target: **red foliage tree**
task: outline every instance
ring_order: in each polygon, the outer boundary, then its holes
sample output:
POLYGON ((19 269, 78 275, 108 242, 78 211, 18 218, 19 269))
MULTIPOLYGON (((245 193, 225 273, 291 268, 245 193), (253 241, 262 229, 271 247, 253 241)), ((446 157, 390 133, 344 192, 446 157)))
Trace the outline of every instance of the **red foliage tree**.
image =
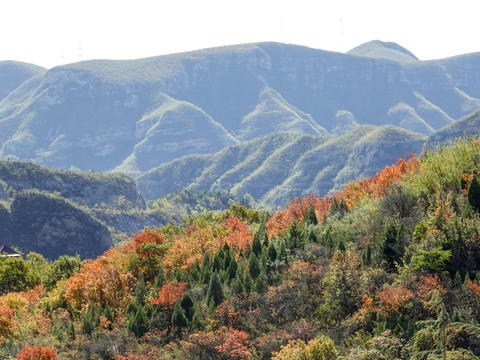
POLYGON ((395 287, 391 286, 387 286, 384 290, 378 293, 378 297, 380 301, 381 306, 380 310, 382 315, 387 316, 392 316, 400 313, 405 306, 412 300, 413 296, 413 292, 406 288, 402 284, 395 287))
POLYGON ((150 256, 163 256, 167 250, 167 246, 148 246, 152 244, 161 245, 167 244, 165 240, 158 229, 147 229, 143 231, 135 234, 132 239, 124 248, 124 252, 133 251, 138 254, 144 259, 150 256))
POLYGON ((56 360, 57 358, 56 353, 55 355, 55 350, 50 348, 39 345, 40 346, 34 347, 23 347, 19 354, 17 355, 16 359, 19 360, 56 360))
POLYGON ((214 348, 219 352, 227 355, 232 359, 246 360, 251 358, 252 354, 247 340, 249 335, 242 331, 231 328, 226 329, 220 329, 217 333, 219 332, 222 339, 222 343, 214 348))

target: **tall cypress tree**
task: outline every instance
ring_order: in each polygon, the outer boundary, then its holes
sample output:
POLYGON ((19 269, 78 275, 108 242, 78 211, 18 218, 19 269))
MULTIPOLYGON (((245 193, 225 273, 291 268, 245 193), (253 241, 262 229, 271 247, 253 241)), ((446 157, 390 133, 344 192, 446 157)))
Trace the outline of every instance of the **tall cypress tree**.
POLYGON ((310 225, 316 225, 318 224, 318 220, 316 216, 315 209, 313 203, 311 203, 309 207, 310 208, 306 210, 303 221, 307 226, 310 225))
POLYGON ((468 200, 472 207, 475 212, 479 212, 480 210, 480 184, 477 178, 477 176, 475 176, 472 180, 470 184, 470 186, 468 194, 468 200))
POLYGON ((257 257, 261 253, 262 247, 260 240, 260 236, 257 231, 257 233, 255 233, 252 243, 252 253, 256 255, 257 257))
POLYGON ((186 318, 190 321, 192 320, 194 313, 194 304, 192 298, 187 294, 186 294, 180 303, 181 306, 184 311, 186 318))
POLYGON ((269 247, 268 248, 268 256, 271 261, 275 261, 277 257, 277 252, 273 243, 270 243, 269 247))
POLYGON ((215 304, 213 305, 218 306, 224 299, 223 287, 219 277, 218 272, 215 271, 212 275, 210 281, 208 290, 207 295, 207 304, 210 304, 211 300, 215 304))
POLYGON ((180 302, 175 303, 174 313, 173 311, 171 322, 174 327, 177 328, 178 332, 181 328, 187 327, 188 323, 188 321, 183 308, 182 307, 180 302))
POLYGON ((140 272, 139 279, 138 277, 135 293, 136 299, 136 303, 140 305, 144 305, 145 299, 148 293, 145 283, 144 279, 143 272, 140 272))
POLYGON ((255 255, 253 251, 252 252, 249 257, 248 261, 249 267, 249 271, 250 275, 254 281, 257 278, 260 273, 261 269, 260 270, 259 262, 256 255, 255 255))
POLYGON ((234 256, 230 262, 230 265, 228 269, 228 279, 231 280, 235 278, 238 266, 237 262, 236 261, 234 256))

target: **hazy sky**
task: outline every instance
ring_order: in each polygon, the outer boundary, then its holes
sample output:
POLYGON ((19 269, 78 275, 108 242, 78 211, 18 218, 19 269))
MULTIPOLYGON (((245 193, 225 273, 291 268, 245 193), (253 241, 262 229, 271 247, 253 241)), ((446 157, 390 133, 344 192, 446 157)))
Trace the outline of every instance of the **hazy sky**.
POLYGON ((117 59, 132 59, 218 46, 261 41, 275 41, 303 45, 320 49, 343 52, 370 40, 393 41, 405 47, 422 60, 441 58, 460 54, 480 51, 479 31, 480 0, 328 0, 154 0, 0 0, 0 60, 15 60, 29 62, 49 68, 60 64, 98 58, 117 59))

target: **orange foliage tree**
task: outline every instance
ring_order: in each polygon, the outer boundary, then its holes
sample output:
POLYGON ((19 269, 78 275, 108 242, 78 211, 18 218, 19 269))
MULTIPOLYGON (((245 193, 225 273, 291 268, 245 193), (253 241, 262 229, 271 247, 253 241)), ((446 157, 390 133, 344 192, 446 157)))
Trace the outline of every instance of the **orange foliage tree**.
POLYGON ((166 244, 166 242, 158 229, 148 229, 135 234, 132 239, 124 248, 124 252, 133 251, 138 254, 144 259, 151 256, 163 256, 167 249, 167 246, 161 246, 166 244), (149 246, 153 244, 157 245, 161 245, 159 246, 149 246))
POLYGON ((146 281, 153 281, 157 274, 164 256, 171 244, 167 243, 159 229, 150 229, 148 228, 138 233, 134 234, 133 238, 123 247, 123 252, 126 256, 127 269, 129 269, 137 276, 142 272, 146 281))
POLYGON ((19 360, 56 360, 57 358, 56 353, 55 355, 55 350, 48 347, 44 347, 40 345, 36 347, 23 347, 19 354, 17 355, 16 359, 19 360))
POLYGON ((381 305, 380 310, 381 314, 385 316, 393 316, 398 314, 402 312, 410 301, 413 299, 413 292, 402 285, 395 286, 388 286, 378 293, 378 297, 381 305))
POLYGON ((75 308, 80 309, 91 302, 97 305, 107 305, 116 311, 125 308, 128 304, 132 295, 136 280, 132 273, 124 269, 118 262, 118 249, 110 249, 106 253, 95 260, 91 260, 84 263, 79 272, 76 273, 66 281, 66 291, 64 295, 65 300, 75 308))
POLYGON ((378 198, 386 195, 389 191, 393 183, 397 182, 402 180, 405 174, 417 171, 420 167, 420 161, 411 153, 408 159, 399 158, 395 164, 390 166, 386 166, 385 169, 370 178, 352 181, 345 185, 342 191, 337 191, 331 197, 327 196, 320 198, 310 195, 306 197, 293 199, 285 209, 277 212, 267 221, 266 227, 270 236, 281 236, 288 227, 295 221, 302 222, 305 212, 312 203, 315 209, 318 222, 323 222, 323 215, 329 213, 334 198, 339 202, 344 199, 349 208, 352 208, 364 199, 372 197, 378 198))
POLYGON ((324 214, 327 214, 330 210, 333 198, 326 196, 322 198, 318 198, 311 194, 308 196, 291 200, 285 209, 278 211, 267 221, 266 226, 269 236, 281 236, 285 231, 294 221, 301 222, 303 219, 306 212, 309 208, 311 204, 313 204, 318 222, 322 222, 324 214))
POLYGON ((4 305, 0 305, 0 343, 3 343, 7 339, 13 337, 15 328, 14 321, 14 310, 8 306, 4 305))
POLYGON ((173 241, 165 256, 163 264, 167 270, 173 270, 179 268, 188 270, 195 261, 202 261, 205 252, 215 253, 222 246, 227 242, 232 249, 238 250, 244 249, 248 243, 251 243, 253 237, 248 228, 247 222, 232 216, 218 224, 213 222, 204 226, 198 226, 195 222, 187 226, 184 234, 178 235, 173 241))
POLYGON ((151 305, 160 305, 164 307, 172 310, 175 304, 186 292, 187 287, 187 283, 180 283, 176 280, 175 280, 163 286, 158 293, 156 298, 150 300, 151 305))

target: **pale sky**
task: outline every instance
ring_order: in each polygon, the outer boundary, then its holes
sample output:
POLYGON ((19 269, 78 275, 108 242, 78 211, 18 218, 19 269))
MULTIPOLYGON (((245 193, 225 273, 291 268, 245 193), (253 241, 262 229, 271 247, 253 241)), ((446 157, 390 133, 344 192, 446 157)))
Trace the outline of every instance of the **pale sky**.
POLYGON ((302 45, 325 50, 345 52, 358 45, 371 40, 393 41, 408 49, 423 61, 480 51, 480 0, 291 0, 39 0, 0 0, 0 60, 14 60, 27 62, 50 68, 57 65, 92 59, 134 59, 219 46, 264 41, 273 41, 302 45))

